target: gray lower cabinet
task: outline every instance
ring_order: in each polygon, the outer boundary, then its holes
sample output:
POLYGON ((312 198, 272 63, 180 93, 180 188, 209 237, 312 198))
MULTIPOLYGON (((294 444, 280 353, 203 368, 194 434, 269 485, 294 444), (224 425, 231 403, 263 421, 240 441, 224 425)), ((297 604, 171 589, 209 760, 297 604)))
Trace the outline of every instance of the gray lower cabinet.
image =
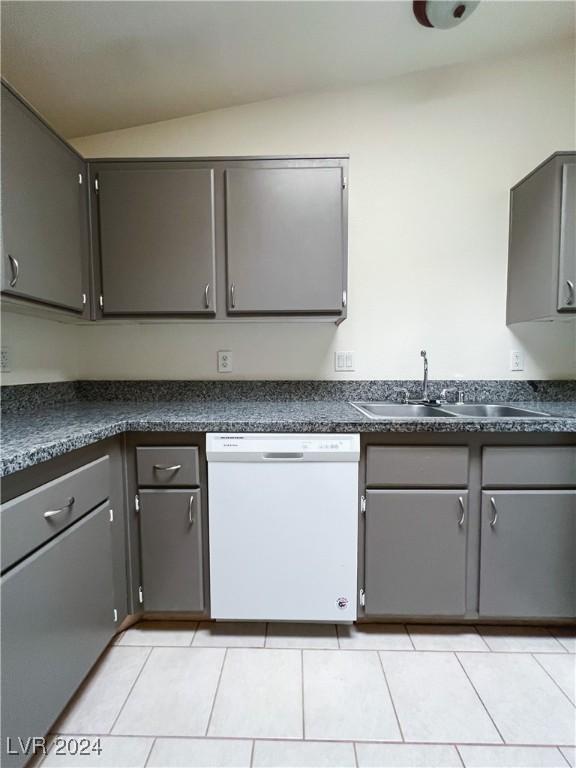
POLYGON ((482 495, 480 590, 479 612, 482 617, 539 618, 576 618, 576 491, 534 490, 526 491, 512 490, 508 491, 485 491, 482 495))
POLYGON ((368 490, 365 519, 365 612, 367 616, 422 616, 433 615, 462 616, 465 612, 467 517, 468 493, 460 490, 368 490))
POLYGON ((143 314, 214 314, 216 306, 215 269, 214 172, 212 168, 191 168, 184 163, 159 166, 153 163, 93 167, 97 186, 99 241, 102 288, 102 310, 104 315, 143 314))
POLYGON ((202 519, 201 496, 200 489, 139 490, 141 557, 143 600, 143 606, 146 611, 186 611, 201 612, 204 608, 202 519))
POLYGON ((31 110, 2 84, 1 94, 2 130, 1 134, 2 218, 3 245, 2 250, 2 291, 13 296, 82 313, 84 307, 83 294, 87 293, 87 272, 88 244, 86 174, 84 161, 40 120, 31 110))
POLYGON ((527 321, 559 318, 576 311, 576 152, 557 152, 511 189, 508 273, 507 324, 527 321))
POLYGON ((18 737, 25 743, 27 738, 45 735, 115 632, 109 504, 103 504, 7 573, 1 580, 2 620, 2 765, 6 767, 23 765, 31 755, 24 755, 18 737))
POLYGON ((226 248, 229 314, 248 313, 342 313, 346 303, 345 288, 345 240, 343 208, 343 169, 339 167, 245 167, 226 169, 226 248))

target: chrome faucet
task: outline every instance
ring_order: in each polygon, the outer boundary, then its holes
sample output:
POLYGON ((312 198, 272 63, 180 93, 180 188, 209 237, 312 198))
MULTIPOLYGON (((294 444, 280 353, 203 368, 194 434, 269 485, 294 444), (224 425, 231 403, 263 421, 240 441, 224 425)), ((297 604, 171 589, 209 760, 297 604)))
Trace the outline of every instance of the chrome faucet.
POLYGON ((422 394, 422 400, 426 402, 430 401, 429 400, 428 387, 428 362, 426 350, 421 350, 420 354, 423 359, 424 367, 423 375, 422 394))

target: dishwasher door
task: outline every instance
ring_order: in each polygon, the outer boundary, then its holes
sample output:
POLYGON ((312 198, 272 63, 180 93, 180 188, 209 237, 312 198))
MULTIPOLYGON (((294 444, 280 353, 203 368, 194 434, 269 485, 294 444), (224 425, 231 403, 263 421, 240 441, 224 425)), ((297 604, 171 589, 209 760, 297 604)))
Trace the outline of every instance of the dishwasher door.
POLYGON ((207 445, 208 462, 211 617, 217 619, 328 622, 352 622, 357 617, 358 479, 359 439, 357 435, 209 435, 207 445))

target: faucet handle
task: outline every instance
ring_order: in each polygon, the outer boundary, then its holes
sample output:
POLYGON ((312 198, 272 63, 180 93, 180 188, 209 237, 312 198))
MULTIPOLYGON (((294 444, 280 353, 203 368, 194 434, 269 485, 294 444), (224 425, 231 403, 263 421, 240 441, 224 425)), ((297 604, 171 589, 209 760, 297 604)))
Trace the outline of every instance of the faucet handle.
POLYGON ((409 394, 407 388, 403 387, 394 387, 394 392, 403 394, 402 395, 402 403, 406 404, 408 402, 409 394))
POLYGON ((448 402, 447 397, 448 393, 456 393, 457 397, 456 403, 461 404, 463 403, 463 391, 458 389, 457 387, 447 387, 442 390, 440 396, 440 400, 444 402, 448 402))

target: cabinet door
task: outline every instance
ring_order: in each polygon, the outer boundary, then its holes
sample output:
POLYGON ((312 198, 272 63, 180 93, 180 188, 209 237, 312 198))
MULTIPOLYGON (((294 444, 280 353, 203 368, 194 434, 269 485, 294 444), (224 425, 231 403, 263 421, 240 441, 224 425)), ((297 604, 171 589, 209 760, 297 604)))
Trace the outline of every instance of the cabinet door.
POLYGON ((86 257, 88 244, 85 164, 23 104, 3 86, 2 93, 1 175, 2 179, 2 291, 20 297, 79 311, 83 310, 83 287, 82 283, 83 261, 86 257))
POLYGON ((204 606, 203 589, 202 523, 201 490, 178 490, 166 489, 157 491, 143 490, 139 491, 144 606, 147 611, 202 611, 204 606))
POLYGON ((144 167, 103 170, 98 171, 98 201, 103 304, 103 314, 158 314, 215 313, 215 248, 213 173, 212 169, 171 168, 155 169, 151 163, 144 167))
POLYGON ((481 557, 480 580, 480 612, 481 616, 532 618, 576 617, 576 491, 496 491, 482 493, 481 557))
POLYGON ((562 202, 559 262, 558 311, 576 311, 576 164, 563 164, 562 169, 562 202))
MULTIPOLYGON (((46 734, 109 641, 114 632, 113 607, 112 558, 109 509, 107 503, 91 513, 5 575, 1 581, 2 619, 2 713, 3 751, 7 748, 7 738, 12 737, 12 747, 18 747, 17 740, 46 734)), ((2 754, 2 766, 22 766, 28 758, 24 755, 9 756, 2 754)))
POLYGON ((367 491, 365 566, 366 615, 401 615, 444 615, 459 616, 465 611, 467 508, 467 491, 404 491, 367 491))
POLYGON ((341 168, 316 167, 294 168, 235 168, 226 170, 226 223, 228 290, 228 313, 342 313, 344 301, 345 250, 342 203, 343 184, 341 168))

